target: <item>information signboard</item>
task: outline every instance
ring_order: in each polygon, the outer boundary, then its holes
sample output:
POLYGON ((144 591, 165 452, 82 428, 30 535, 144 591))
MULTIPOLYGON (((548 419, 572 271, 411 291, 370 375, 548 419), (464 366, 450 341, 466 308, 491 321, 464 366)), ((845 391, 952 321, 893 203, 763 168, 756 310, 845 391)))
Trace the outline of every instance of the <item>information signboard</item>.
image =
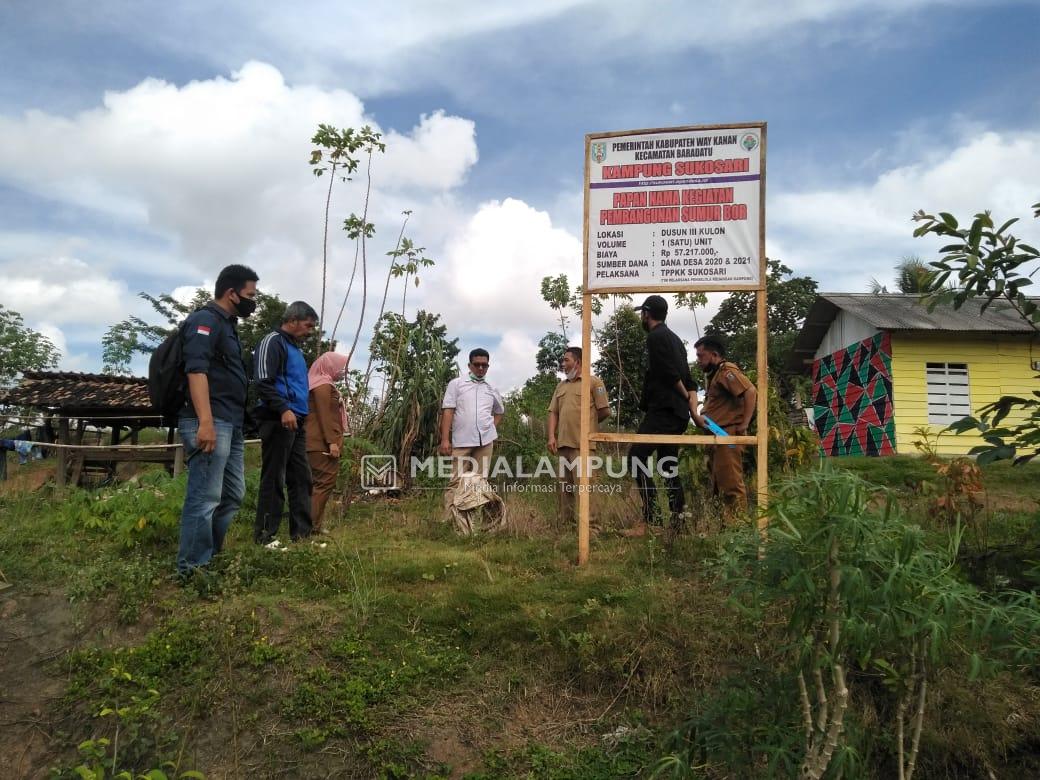
POLYGON ((677 291, 704 289, 757 289, 760 285, 762 218, 762 176, 765 164, 762 125, 636 131, 588 136, 588 172, 586 199, 588 213, 586 259, 588 291, 607 292, 615 288, 659 288, 677 291))

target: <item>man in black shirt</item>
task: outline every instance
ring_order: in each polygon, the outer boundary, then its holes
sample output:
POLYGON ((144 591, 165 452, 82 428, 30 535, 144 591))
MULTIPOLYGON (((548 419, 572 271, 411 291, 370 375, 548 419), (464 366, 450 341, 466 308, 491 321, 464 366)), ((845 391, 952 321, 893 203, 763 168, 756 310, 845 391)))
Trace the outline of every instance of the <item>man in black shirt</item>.
POLYGON ((177 567, 183 577, 206 565, 222 548, 225 534, 245 495, 243 426, 246 400, 247 380, 236 325, 237 317, 247 317, 255 310, 258 275, 245 265, 230 265, 220 272, 214 289, 214 300, 188 317, 183 328, 183 353, 189 393, 178 423, 188 467, 188 481, 182 512, 177 567))
MULTIPOLYGON (((650 295, 636 310, 641 313, 642 327, 648 332, 646 344, 648 360, 640 404, 645 413, 636 433, 677 435, 686 432, 692 409, 696 409, 696 385, 691 377, 686 350, 681 340, 665 324, 668 308, 667 302, 662 296, 650 295)), ((629 460, 642 501, 642 517, 640 522, 625 532, 626 536, 645 536, 649 526, 661 526, 656 504, 656 491, 650 466, 650 457, 656 453, 657 468, 665 479, 672 524, 677 530, 685 503, 683 491, 678 474, 678 444, 632 444, 629 453, 629 460)))

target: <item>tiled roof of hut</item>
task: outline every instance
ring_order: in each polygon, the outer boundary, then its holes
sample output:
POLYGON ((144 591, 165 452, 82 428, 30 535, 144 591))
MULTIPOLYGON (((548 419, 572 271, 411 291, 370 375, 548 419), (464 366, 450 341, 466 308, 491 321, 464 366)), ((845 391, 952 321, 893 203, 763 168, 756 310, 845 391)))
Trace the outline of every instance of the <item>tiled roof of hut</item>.
POLYGON ((54 410, 107 410, 138 414, 154 413, 148 395, 146 378, 70 372, 25 371, 19 384, 0 393, 0 403, 54 410))

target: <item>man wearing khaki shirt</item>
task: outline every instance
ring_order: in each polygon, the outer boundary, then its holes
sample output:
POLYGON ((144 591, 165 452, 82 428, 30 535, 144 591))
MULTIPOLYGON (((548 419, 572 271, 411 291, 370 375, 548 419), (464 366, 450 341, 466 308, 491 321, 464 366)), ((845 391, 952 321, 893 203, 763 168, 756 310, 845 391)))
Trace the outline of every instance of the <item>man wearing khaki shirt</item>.
MULTIPOLYGON (((581 371, 582 351, 581 347, 567 347, 561 361, 566 379, 558 384, 549 405, 548 434, 548 448, 551 453, 559 455, 557 496, 560 519, 564 523, 572 523, 575 519, 575 509, 577 466, 579 456, 581 415, 581 371)), ((590 433, 597 432, 599 422, 610 416, 609 402, 604 384, 598 377, 591 376, 591 402, 589 410, 590 424, 590 433)), ((590 441, 590 451, 595 451, 595 443, 590 441)))
POLYGON ((500 393, 485 380, 489 365, 489 353, 483 349, 474 349, 469 356, 469 376, 454 378, 447 386, 442 404, 440 455, 453 457, 452 475, 445 501, 450 502, 466 464, 475 460, 485 478, 488 473, 494 442, 497 438, 497 426, 505 410, 500 393))
MULTIPOLYGON (((725 359, 726 351, 722 338, 717 335, 707 335, 695 342, 696 360, 708 379, 704 403, 699 414, 694 414, 694 421, 700 428, 708 428, 703 417, 708 417, 730 435, 746 436, 757 407, 757 390, 737 366, 725 359)), ((735 523, 741 515, 747 511, 747 494, 743 469, 743 445, 727 445, 710 447, 709 464, 713 493, 723 501, 723 521, 728 525, 735 523)))

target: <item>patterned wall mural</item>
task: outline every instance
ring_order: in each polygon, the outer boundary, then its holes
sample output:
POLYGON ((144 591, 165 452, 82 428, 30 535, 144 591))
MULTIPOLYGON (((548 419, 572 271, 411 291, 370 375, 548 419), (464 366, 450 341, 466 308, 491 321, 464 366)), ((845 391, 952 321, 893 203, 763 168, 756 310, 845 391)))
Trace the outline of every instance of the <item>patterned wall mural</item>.
POLYGON ((891 341, 889 333, 880 333, 813 362, 814 420, 825 455, 888 455, 895 453, 895 437, 892 400, 891 341))

